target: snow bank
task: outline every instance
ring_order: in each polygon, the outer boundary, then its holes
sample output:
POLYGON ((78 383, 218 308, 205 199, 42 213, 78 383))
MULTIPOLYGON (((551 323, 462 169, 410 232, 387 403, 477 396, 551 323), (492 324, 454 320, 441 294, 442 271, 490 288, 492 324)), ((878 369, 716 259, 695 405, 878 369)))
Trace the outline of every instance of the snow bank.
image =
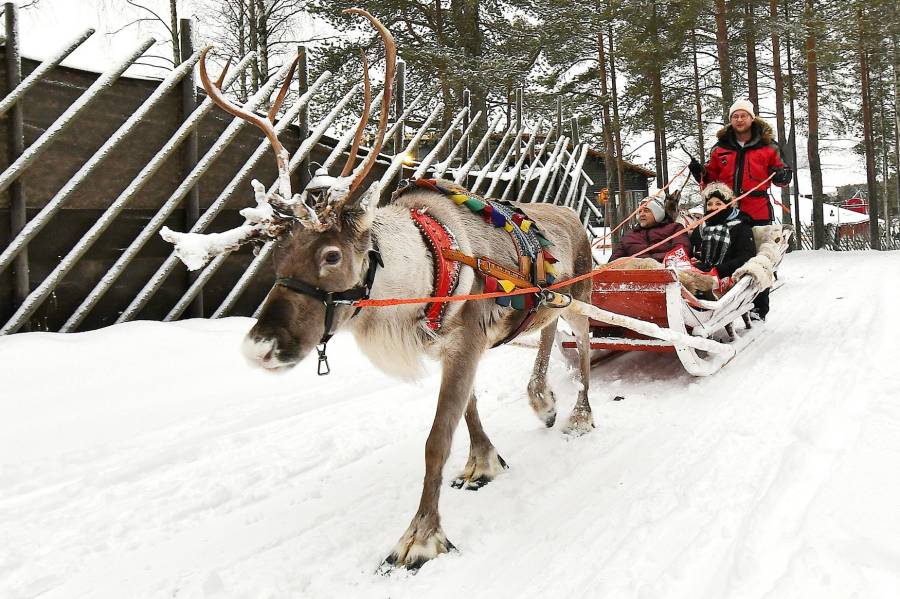
MULTIPOLYGON (((238 345, 251 319, 168 323, 134 322, 80 335, 24 334, 0 338, 0 595, 5 598, 141 597, 280 598, 446 597, 893 598, 900 583, 900 417, 898 361, 900 254, 801 252, 786 256, 766 332, 713 378, 692 379, 671 355, 630 354, 608 361, 593 372, 591 394, 598 429, 575 441, 542 427, 528 407, 524 391, 534 354, 529 339, 488 353, 476 387, 484 426, 511 469, 478 493, 442 488, 443 527, 461 552, 440 557, 415 575, 376 576, 373 572, 409 523, 421 489, 423 444, 432 420, 439 377, 436 367, 419 385, 400 384, 375 371, 358 353, 350 336, 338 335, 329 347, 332 376, 316 377, 314 356, 284 375, 264 372, 244 364, 238 345)), ((577 392, 561 356, 554 353, 550 373, 565 417, 577 392)), ((468 451, 464 425, 456 436, 445 477, 462 468, 468 451)))

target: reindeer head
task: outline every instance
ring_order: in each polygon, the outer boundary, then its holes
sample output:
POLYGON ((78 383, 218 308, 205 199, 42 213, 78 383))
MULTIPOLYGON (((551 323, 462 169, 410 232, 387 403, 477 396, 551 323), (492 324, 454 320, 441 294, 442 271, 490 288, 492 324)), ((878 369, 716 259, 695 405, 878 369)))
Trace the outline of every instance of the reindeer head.
POLYGON ((345 166, 337 178, 325 172, 317 172, 302 194, 291 195, 288 156, 278 140, 273 127, 273 120, 286 90, 290 75, 266 119, 234 105, 209 78, 206 72, 205 51, 200 62, 200 76, 207 93, 223 109, 252 123, 264 131, 275 152, 279 176, 277 186, 268 192, 254 180, 257 206, 240 211, 247 221, 243 226, 224 233, 210 235, 180 234, 164 229, 163 237, 176 244, 176 251, 189 268, 199 268, 209 258, 254 240, 273 241, 276 282, 268 296, 256 324, 245 337, 244 352, 249 359, 267 368, 276 369, 293 366, 318 344, 326 342, 333 332, 350 319, 354 312, 348 299, 367 294, 374 262, 377 258, 370 232, 374 210, 380 190, 363 186, 382 147, 386 130, 396 63, 396 48, 392 36, 378 20, 364 10, 353 8, 343 11, 367 18, 382 37, 386 52, 385 84, 381 107, 381 116, 373 146, 359 166, 354 167, 371 106, 371 93, 367 62, 363 53, 364 89, 364 107, 345 166))

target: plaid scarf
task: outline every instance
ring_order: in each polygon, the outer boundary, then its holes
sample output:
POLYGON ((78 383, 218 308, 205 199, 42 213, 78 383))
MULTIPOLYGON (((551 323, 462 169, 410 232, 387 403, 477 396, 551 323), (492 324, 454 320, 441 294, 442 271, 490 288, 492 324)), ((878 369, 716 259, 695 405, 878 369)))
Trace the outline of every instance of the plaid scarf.
POLYGON ((700 260, 712 266, 716 266, 722 263, 730 246, 730 229, 739 223, 737 208, 733 208, 729 213, 722 212, 704 223, 701 227, 700 234, 701 238, 700 255, 700 260))

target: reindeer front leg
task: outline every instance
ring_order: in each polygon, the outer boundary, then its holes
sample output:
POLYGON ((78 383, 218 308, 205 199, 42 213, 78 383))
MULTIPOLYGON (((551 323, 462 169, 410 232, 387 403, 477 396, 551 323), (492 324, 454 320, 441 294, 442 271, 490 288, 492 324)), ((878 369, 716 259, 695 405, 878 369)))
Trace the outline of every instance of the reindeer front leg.
POLYGON ((547 374, 550 357, 557 329, 558 319, 555 319, 541 330, 540 344, 528 386, 529 403, 537 416, 548 428, 553 427, 557 416, 555 395, 547 381, 547 374))
POLYGON ((443 468, 450 452, 453 434, 472 395, 473 383, 479 360, 485 348, 484 337, 465 330, 460 330, 449 352, 443 360, 442 382, 434 421, 425 446, 425 476, 419 507, 408 528, 381 567, 384 572, 395 566, 416 570, 429 560, 455 548, 442 530, 438 508, 443 468))
POLYGON ((478 490, 493 480, 504 470, 508 468, 507 463, 497 452, 482 426, 477 408, 477 397, 473 393, 467 405, 465 417, 470 439, 470 447, 469 456, 464 470, 452 481, 451 486, 455 488, 464 488, 468 490, 478 490))

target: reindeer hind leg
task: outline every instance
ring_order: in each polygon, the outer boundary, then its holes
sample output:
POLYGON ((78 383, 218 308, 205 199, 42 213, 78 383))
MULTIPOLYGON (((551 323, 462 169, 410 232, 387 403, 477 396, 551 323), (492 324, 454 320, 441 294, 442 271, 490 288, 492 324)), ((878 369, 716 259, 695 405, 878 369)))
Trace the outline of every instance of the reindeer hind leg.
POLYGON ((595 427, 591 408, 588 396, 590 377, 590 352, 589 321, 587 317, 570 310, 563 316, 571 326, 576 337, 576 343, 579 363, 578 376, 580 387, 578 394, 578 398, 564 430, 567 435, 580 436, 589 432, 595 427))
POLYGON ((528 386, 529 403, 537 416, 547 428, 551 428, 555 422, 557 413, 555 396, 547 381, 547 372, 557 327, 558 319, 555 319, 541 330, 540 344, 528 386))

